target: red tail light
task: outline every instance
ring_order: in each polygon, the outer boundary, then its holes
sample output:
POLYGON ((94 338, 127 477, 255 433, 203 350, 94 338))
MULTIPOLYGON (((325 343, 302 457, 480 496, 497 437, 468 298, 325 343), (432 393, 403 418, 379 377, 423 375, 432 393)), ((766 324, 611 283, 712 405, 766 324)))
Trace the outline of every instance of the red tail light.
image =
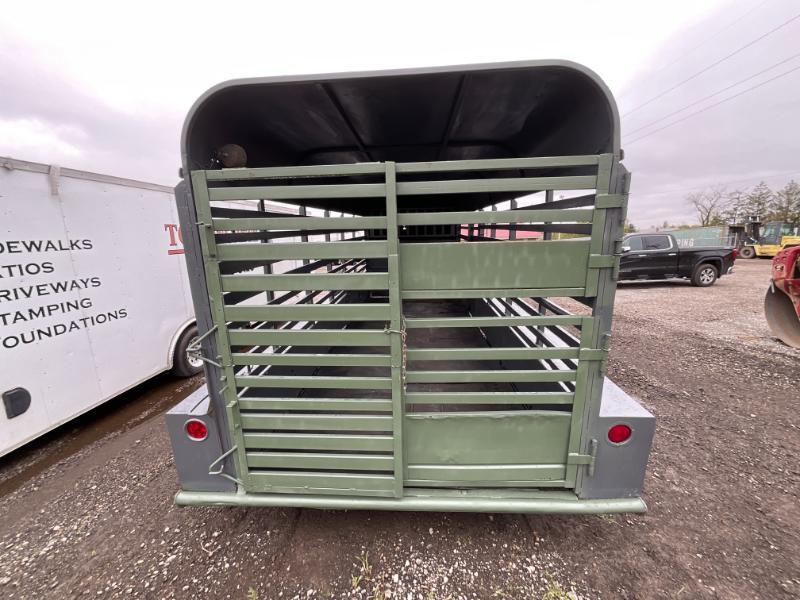
POLYGON ((738 258, 739 254, 739 253, 738 249, 735 249, 734 247, 732 257, 732 261, 734 261, 738 258))
POLYGON ((185 426, 185 430, 190 440, 197 441, 201 441, 205 440, 208 434, 208 429, 205 423, 197 419, 193 419, 186 422, 185 426))
POLYGON ((608 440, 615 444, 621 444, 629 440, 632 434, 632 429, 628 425, 622 424, 617 424, 608 429, 608 440))

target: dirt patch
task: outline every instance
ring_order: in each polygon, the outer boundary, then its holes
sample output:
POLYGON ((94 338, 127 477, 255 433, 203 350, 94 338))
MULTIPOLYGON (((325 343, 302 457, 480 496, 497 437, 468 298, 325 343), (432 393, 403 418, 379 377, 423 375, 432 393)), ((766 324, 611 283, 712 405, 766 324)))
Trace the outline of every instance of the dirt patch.
POLYGON ((800 354, 772 340, 760 313, 770 269, 767 261, 740 261, 735 274, 704 290, 679 282, 621 285, 609 372, 617 383, 636 396, 659 418, 646 486, 647 515, 584 517, 209 508, 177 509, 171 503, 177 484, 162 418, 154 419, 94 444, 92 449, 49 467, 0 500, 0 595, 5 598, 128 597, 145 598, 397 598, 419 600, 446 598, 564 598, 571 588, 583 598, 794 598, 800 596, 800 461, 797 409, 800 354))

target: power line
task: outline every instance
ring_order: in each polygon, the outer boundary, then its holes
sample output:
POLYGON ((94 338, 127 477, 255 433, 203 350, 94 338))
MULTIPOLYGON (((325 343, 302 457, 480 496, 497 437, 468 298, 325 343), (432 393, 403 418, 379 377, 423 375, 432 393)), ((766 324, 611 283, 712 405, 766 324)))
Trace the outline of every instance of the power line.
POLYGON ((632 135, 642 130, 646 129, 663 121, 691 107, 701 103, 757 77, 764 73, 793 60, 800 57, 800 53, 797 53, 756 73, 723 88, 713 93, 682 107, 628 133, 625 135, 632 135))
POLYGON ((707 44, 757 10, 772 0, 764 0, 747 11, 730 23, 710 36, 706 37, 703 41, 688 50, 666 65, 660 68, 659 71, 662 71, 675 64, 699 48, 707 44))
POLYGON ((643 135, 626 142, 629 145, 652 135, 704 112, 736 98, 746 93, 790 74, 795 71, 799 70, 800 66, 797 66, 776 76, 762 82, 708 106, 702 109, 689 114, 666 125, 643 135))
POLYGON ((770 36, 791 23, 800 18, 800 12, 781 24, 742 46, 711 64, 676 84, 644 102, 636 106, 622 116, 627 116, 660 98, 710 70, 748 48, 770 36))

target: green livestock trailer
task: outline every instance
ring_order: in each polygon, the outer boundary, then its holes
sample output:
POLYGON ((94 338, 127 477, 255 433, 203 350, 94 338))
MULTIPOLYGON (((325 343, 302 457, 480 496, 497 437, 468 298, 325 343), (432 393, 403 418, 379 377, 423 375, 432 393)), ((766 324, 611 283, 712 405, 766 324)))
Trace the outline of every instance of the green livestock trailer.
POLYGON ((237 80, 214 87, 197 101, 186 119, 182 140, 183 180, 176 190, 200 337, 196 350, 205 364, 207 385, 172 410, 167 418, 181 487, 175 499, 179 505, 228 505, 462 511, 596 513, 646 510, 640 494, 655 425, 653 416, 605 377, 613 306, 629 179, 620 159, 618 112, 610 92, 597 76, 580 65, 562 61, 535 61, 423 69, 237 80), (557 304, 558 297, 579 308, 574 315, 557 304))

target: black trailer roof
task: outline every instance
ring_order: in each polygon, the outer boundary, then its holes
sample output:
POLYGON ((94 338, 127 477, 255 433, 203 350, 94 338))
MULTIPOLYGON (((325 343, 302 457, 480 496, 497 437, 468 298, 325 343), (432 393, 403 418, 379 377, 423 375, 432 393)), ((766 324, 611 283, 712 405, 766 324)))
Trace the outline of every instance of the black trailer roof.
POLYGON ((614 99, 602 80, 586 67, 566 61, 534 61, 338 74, 293 76, 233 80, 215 86, 198 99, 185 120, 182 139, 184 169, 212 168, 215 150, 226 144, 238 144, 247 151, 247 167, 350 163, 394 160, 398 162, 598 154, 619 151, 619 119, 614 99))

